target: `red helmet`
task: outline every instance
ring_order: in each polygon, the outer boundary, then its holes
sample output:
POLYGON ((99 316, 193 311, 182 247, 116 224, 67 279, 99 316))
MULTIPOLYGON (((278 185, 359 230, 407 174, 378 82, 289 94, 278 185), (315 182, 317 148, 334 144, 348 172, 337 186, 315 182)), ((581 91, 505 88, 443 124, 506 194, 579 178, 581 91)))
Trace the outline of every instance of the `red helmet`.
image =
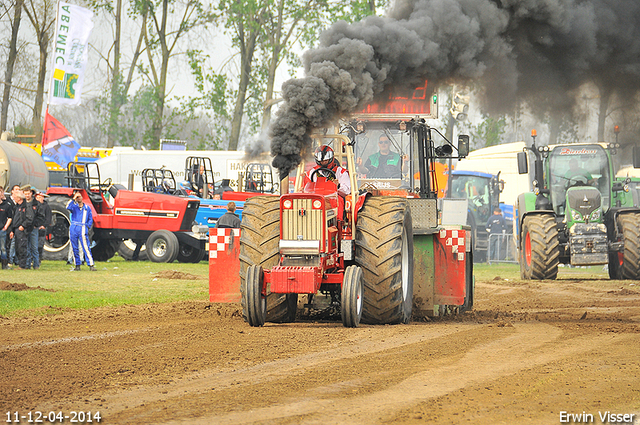
POLYGON ((334 161, 333 162, 334 157, 334 153, 333 149, 329 146, 325 145, 321 145, 315 150, 314 155, 316 163, 321 166, 325 167, 330 168, 334 161))

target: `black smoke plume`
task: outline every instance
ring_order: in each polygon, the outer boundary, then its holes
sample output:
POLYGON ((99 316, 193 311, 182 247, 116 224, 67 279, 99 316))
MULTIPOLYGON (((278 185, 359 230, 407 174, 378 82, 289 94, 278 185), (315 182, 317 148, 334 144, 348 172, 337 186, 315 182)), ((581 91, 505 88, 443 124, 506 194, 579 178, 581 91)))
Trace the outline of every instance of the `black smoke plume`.
POLYGON ((370 17, 353 25, 338 21, 321 35, 319 48, 304 53, 305 78, 286 81, 282 88, 285 102, 271 128, 271 152, 274 157, 273 165, 286 173, 298 164, 309 145, 311 130, 353 112, 385 94, 391 88, 410 88, 427 79, 433 84, 453 81, 472 82, 484 92, 484 109, 488 112, 502 112, 513 110, 516 100, 525 101, 535 110, 548 112, 565 110, 573 105, 572 93, 585 82, 591 81, 603 92, 614 92, 622 96, 634 96, 640 88, 640 2, 625 0, 411 0, 397 2, 386 17, 370 17))

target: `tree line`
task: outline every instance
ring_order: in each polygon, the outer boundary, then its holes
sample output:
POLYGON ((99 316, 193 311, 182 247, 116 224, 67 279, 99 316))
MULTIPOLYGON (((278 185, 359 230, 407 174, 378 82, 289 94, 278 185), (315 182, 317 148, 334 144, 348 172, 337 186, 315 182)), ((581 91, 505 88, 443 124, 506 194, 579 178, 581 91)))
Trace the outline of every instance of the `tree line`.
MULTIPOLYGON (((292 76, 301 63, 295 52, 314 46, 322 29, 339 19, 354 22, 385 8, 385 1, 361 0, 74 0, 75 4, 91 9, 95 14, 89 54, 94 67, 87 67, 85 89, 92 79, 94 87, 100 88, 83 94, 83 105, 76 108, 56 108, 55 114, 84 145, 113 147, 118 145, 157 148, 161 139, 188 139, 196 148, 236 150, 241 139, 265 131, 270 121, 272 107, 278 102, 277 72, 285 66, 292 76), (216 45, 230 42, 229 57, 215 68, 220 52, 216 45), (176 76, 186 76, 192 86, 187 88, 173 82, 176 76)), ((36 142, 41 139, 43 115, 51 69, 51 54, 55 25, 57 0, 5 0, 0 7, 1 58, 6 56, 0 116, 0 131, 12 130, 17 134, 31 134, 36 142)))

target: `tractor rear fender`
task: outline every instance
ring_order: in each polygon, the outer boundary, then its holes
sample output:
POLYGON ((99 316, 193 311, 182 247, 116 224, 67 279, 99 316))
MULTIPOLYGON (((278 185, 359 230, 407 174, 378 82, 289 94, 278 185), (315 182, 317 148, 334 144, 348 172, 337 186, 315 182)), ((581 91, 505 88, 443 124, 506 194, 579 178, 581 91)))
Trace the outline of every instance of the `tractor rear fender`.
POLYGON ((359 196, 355 206, 355 210, 354 217, 353 219, 356 224, 357 220, 358 212, 362 209, 366 199, 371 196, 373 195, 369 192, 365 192, 359 196))

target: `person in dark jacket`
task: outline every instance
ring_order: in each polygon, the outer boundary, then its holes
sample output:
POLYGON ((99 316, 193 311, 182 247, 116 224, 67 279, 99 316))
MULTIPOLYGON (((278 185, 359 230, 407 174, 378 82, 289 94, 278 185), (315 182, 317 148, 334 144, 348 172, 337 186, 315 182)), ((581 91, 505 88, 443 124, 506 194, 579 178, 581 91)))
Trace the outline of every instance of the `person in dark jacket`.
POLYGON ((17 258, 19 269, 27 269, 27 259, 28 229, 33 229, 33 222, 35 217, 34 210, 27 205, 24 194, 19 192, 16 199, 17 203, 12 225, 12 230, 10 237, 15 238, 15 253, 17 258))
POLYGON ((8 239, 8 235, 10 232, 13 215, 14 205, 7 200, 4 194, 4 188, 0 186, 0 254, 2 269, 8 269, 8 254, 7 249, 10 245, 10 240, 8 239), (9 240, 9 244, 6 242, 9 240))
POLYGON ((36 189, 29 185, 23 187, 23 192, 28 208, 32 209, 34 217, 32 223, 31 228, 26 228, 25 232, 27 236, 27 257, 26 268, 37 270, 40 266, 40 261, 38 251, 38 228, 44 224, 44 213, 40 203, 35 198, 36 189))
POLYGON ((52 211, 49 205, 45 200, 48 196, 43 191, 38 191, 36 194, 36 200, 40 203, 44 217, 44 223, 38 227, 38 251, 40 262, 42 262, 43 253, 45 242, 46 235, 49 233, 52 222, 52 211))
POLYGON ((489 234, 490 247, 489 248, 489 263, 492 259, 497 260, 502 259, 500 254, 501 248, 502 237, 496 235, 502 235, 506 229, 506 222, 499 207, 495 207, 492 216, 487 220, 486 229, 489 234))
POLYGON ((241 224, 241 220, 237 214, 235 214, 236 207, 235 203, 232 201, 227 204, 227 212, 222 216, 218 220, 216 224, 216 228, 240 228, 241 224))
MULTIPOLYGON (((7 242, 9 249, 9 265, 13 264, 17 264, 15 253, 15 238, 9 238, 10 230, 8 230, 7 238, 7 242)), ((17 203, 17 198, 18 194, 22 192, 19 185, 13 185, 10 196, 7 200, 11 205, 15 214, 17 203)))

